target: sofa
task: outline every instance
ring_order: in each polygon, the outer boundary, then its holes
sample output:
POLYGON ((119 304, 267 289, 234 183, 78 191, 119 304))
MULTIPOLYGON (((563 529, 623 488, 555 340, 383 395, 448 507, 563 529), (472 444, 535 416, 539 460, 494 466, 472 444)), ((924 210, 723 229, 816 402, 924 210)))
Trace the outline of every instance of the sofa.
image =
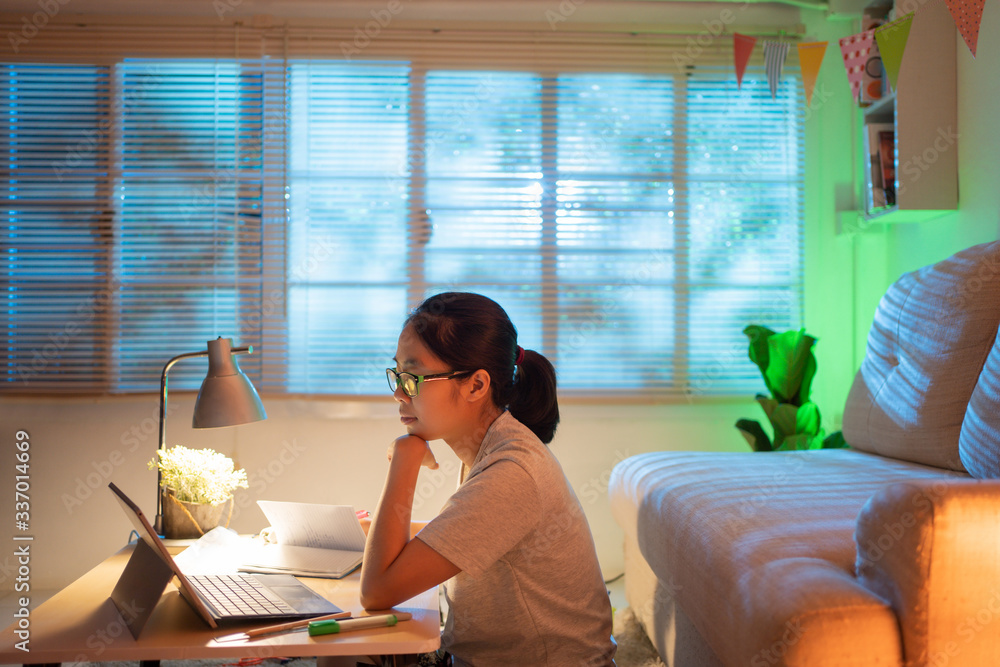
POLYGON ((972 247, 938 263, 902 276, 881 298, 868 336, 866 353, 846 400, 842 430, 849 448, 792 452, 651 452, 630 457, 615 466, 608 486, 612 511, 625 536, 625 597, 667 666, 763 666, 1000 665, 1000 481, 1000 305, 1000 241, 972 247))

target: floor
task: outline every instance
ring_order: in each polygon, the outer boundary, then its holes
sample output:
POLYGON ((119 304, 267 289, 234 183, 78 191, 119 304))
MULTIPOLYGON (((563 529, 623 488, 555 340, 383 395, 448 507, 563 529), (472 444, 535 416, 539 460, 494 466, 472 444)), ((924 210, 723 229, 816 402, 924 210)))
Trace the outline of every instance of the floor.
POLYGON ((608 582, 607 585, 611 599, 612 607, 616 610, 624 609, 627 605, 624 590, 624 576, 622 575, 612 581, 608 582))

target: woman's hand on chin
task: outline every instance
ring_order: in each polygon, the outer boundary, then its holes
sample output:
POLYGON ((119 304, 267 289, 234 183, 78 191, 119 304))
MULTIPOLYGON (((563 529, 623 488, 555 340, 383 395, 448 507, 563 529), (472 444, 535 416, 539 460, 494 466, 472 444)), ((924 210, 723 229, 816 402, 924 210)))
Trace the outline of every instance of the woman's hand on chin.
POLYGON ((420 437, 412 434, 406 434, 395 439, 388 449, 387 456, 391 462, 395 456, 403 457, 407 460, 417 460, 419 456, 420 465, 425 466, 432 470, 437 469, 439 465, 427 441, 420 437))

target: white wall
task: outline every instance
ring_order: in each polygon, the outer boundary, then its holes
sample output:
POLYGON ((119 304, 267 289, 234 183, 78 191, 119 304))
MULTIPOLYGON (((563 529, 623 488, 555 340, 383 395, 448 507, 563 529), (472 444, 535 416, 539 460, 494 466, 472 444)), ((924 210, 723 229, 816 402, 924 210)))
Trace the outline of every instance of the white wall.
MULTIPOLYGON (((131 527, 106 487, 110 480, 123 489, 151 516, 154 512, 156 477, 147 467, 157 445, 158 396, 136 395, 122 397, 76 398, 0 397, 0 468, 7 477, 13 464, 15 431, 30 433, 31 514, 29 535, 33 535, 30 584, 37 590, 61 588, 125 544, 131 527)), ((232 527, 241 532, 259 532, 265 521, 254 501, 264 499, 348 504, 374 510, 387 466, 385 452, 392 439, 402 433, 393 401, 357 402, 263 397, 270 417, 264 422, 223 429, 190 429, 194 394, 172 394, 167 431, 168 443, 214 448, 231 456, 248 472, 251 488, 240 492, 232 527)), ((737 404, 615 406, 571 404, 562 406, 562 423, 552 447, 583 505, 594 534, 602 567, 608 578, 622 572, 621 533, 610 514, 606 491, 611 467, 625 457, 647 451, 688 449, 742 451, 748 449, 733 425, 739 417, 761 418, 750 398, 737 404)), ((440 441, 433 445, 441 463, 441 472, 422 471, 417 491, 414 518, 432 518, 454 486, 459 462, 440 441)), ((12 493, 0 493, 0 544, 12 545, 14 509, 12 493)), ((0 549, 0 592, 14 588, 12 547, 0 549)))

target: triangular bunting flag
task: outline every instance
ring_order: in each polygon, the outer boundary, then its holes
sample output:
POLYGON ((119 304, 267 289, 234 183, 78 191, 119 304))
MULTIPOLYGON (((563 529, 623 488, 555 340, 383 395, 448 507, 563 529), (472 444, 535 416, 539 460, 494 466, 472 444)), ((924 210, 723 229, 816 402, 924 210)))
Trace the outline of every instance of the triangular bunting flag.
POLYGON ((783 42, 765 41, 763 45, 764 49, 766 72, 769 84, 772 99, 776 98, 776 92, 784 62, 787 56, 788 46, 788 42, 783 42))
POLYGON ((978 37, 984 4, 984 0, 944 0, 960 32, 974 58, 976 55, 978 37))
POLYGON ((875 30, 875 38, 888 79, 892 90, 896 90, 898 74, 914 14, 912 12, 880 27, 875 30))
POLYGON ((828 42, 821 42, 799 43, 797 47, 800 67, 807 106, 811 104, 812 95, 828 42))
POLYGON ((737 76, 738 88, 740 88, 745 70, 755 44, 756 38, 738 33, 734 33, 733 37, 734 49, 734 60, 737 76))
POLYGON ((868 30, 861 33, 843 38, 839 40, 845 67, 850 84, 853 99, 858 99, 866 61, 874 36, 874 30, 868 30))

